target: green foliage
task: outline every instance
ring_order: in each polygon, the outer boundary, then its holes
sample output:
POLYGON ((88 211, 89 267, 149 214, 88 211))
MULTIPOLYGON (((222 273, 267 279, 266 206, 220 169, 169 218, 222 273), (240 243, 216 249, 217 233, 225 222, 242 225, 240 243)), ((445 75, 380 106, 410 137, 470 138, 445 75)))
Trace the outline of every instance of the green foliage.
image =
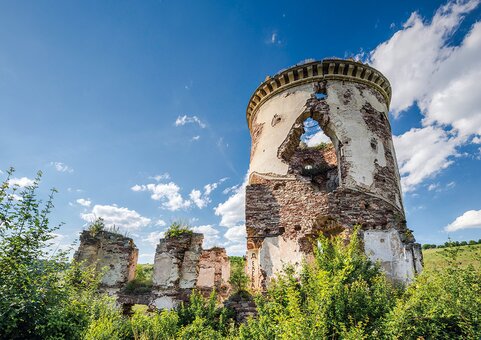
POLYGON ((138 294, 147 293, 152 290, 153 282, 152 278, 153 274, 153 264, 137 264, 136 270, 136 274, 135 279, 127 283, 126 288, 125 286, 124 292, 131 294, 138 294))
POLYGON ((168 238, 177 237, 186 234, 190 235, 193 233, 189 226, 187 224, 180 222, 173 222, 167 230, 164 237, 168 238))
POLYGON ((100 217, 93 222, 89 225, 88 230, 92 235, 93 236, 95 236, 106 228, 105 227, 104 219, 100 217))
MULTIPOLYGON (((436 269, 426 270, 416 278, 415 282, 409 286, 403 297, 397 301, 395 308, 390 312, 386 320, 387 331, 392 338, 400 339, 409 338, 450 339, 481 339, 481 271, 475 269, 472 265, 464 266, 459 265, 459 255, 463 251, 459 248, 446 248, 442 253, 446 262, 446 266, 441 266, 436 269)), ((478 256, 478 269, 481 261, 478 256)))
POLYGON ((66 253, 52 250, 51 245, 56 227, 50 226, 48 217, 53 207, 53 190, 44 205, 36 194, 42 174, 39 172, 33 184, 22 189, 17 186, 10 187, 9 180, 15 171, 10 169, 0 189, 0 338, 15 339, 82 339, 92 320, 97 320, 94 316, 96 309, 114 310, 112 304, 97 294, 99 279, 93 268, 80 268, 78 264, 68 264, 66 253))
POLYGON ((240 335, 241 339, 290 339, 294 338, 303 339, 349 338, 378 337, 382 335, 382 326, 383 316, 391 310, 400 291, 388 282, 378 266, 370 262, 365 256, 359 241, 356 230, 347 246, 340 238, 329 240, 321 236, 319 250, 315 255, 315 261, 310 264, 304 264, 299 278, 294 269, 287 267, 284 272, 271 286, 266 296, 259 296, 256 301, 259 315, 257 320, 251 320, 247 325, 241 326, 240 335))
POLYGON ((249 279, 245 271, 245 261, 243 257, 230 257, 231 269, 230 277, 229 282, 232 288, 232 293, 235 294, 246 291, 248 286, 249 279))
MULTIPOLYGON (((182 303, 178 309, 179 323, 182 326, 188 326, 194 323, 198 324, 200 323, 205 327, 216 331, 224 335, 228 333, 229 329, 229 325, 232 321, 232 316, 226 308, 219 308, 217 304, 217 298, 216 293, 214 290, 208 299, 203 298, 195 289, 190 296, 188 304, 182 303)), ((194 331, 192 328, 190 333, 194 331)))
POLYGON ((172 311, 161 311, 163 312, 147 314, 139 312, 134 313, 134 314, 130 320, 130 323, 132 330, 134 340, 147 339, 155 340, 159 339, 175 339, 178 329, 179 318, 176 312, 172 311))

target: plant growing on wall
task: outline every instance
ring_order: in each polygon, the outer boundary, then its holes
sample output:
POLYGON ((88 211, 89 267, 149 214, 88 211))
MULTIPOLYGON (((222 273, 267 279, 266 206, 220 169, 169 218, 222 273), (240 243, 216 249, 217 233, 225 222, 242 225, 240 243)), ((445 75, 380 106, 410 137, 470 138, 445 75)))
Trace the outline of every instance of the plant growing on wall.
POLYGON ((193 233, 189 226, 187 224, 180 222, 173 222, 167 230, 164 237, 169 238, 176 237, 187 234, 190 235, 193 233))

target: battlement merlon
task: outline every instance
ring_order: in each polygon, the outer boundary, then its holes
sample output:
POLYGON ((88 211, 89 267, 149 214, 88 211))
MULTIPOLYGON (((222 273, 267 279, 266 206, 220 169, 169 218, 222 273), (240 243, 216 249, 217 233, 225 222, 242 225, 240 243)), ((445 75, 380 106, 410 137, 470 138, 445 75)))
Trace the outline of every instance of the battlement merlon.
POLYGON ((275 95, 287 89, 304 84, 318 82, 324 80, 342 80, 360 83, 370 86, 379 92, 384 98, 389 109, 392 93, 391 86, 388 80, 382 73, 368 65, 352 60, 330 58, 298 65, 292 67, 284 70, 272 77, 268 77, 254 92, 249 101, 246 112, 246 116, 249 128, 250 130, 252 120, 260 106, 270 98, 275 95))

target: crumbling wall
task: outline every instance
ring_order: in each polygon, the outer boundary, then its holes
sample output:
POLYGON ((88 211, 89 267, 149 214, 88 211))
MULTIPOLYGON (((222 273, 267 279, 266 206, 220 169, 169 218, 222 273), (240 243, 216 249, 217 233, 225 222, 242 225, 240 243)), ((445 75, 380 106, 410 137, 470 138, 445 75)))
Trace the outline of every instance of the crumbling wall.
POLYGON ((136 266, 138 257, 138 250, 131 238, 125 237, 119 234, 106 231, 100 231, 95 234, 85 229, 80 236, 80 245, 74 256, 74 259, 87 265, 91 265, 95 264, 98 271, 105 271, 101 282, 102 288, 119 288, 123 286, 128 282, 134 279, 136 266))
POLYGON ((394 280, 407 281, 422 269, 419 248, 406 225, 399 176, 388 117, 390 89, 387 80, 374 70, 352 61, 315 62, 303 67, 298 66, 287 70, 262 84, 252 97, 248 109, 248 119, 252 134, 252 145, 248 184, 246 191, 247 268, 253 288, 265 289, 270 279, 288 263, 297 265, 310 256, 315 238, 321 233, 328 234, 349 233, 357 223, 362 227, 367 254, 373 259, 381 260, 386 271, 394 280), (309 117, 317 121, 323 131, 333 143, 319 148, 300 148, 300 137, 304 132, 303 121, 309 117), (390 239, 381 245, 381 239, 390 239))
POLYGON ((181 301, 186 301, 190 292, 195 286, 197 279, 199 267, 199 261, 202 250, 203 235, 196 233, 185 233, 178 236, 161 239, 157 247, 154 261, 153 280, 155 298, 152 303, 157 309, 172 309, 181 301))
POLYGON ((161 239, 157 247, 154 261, 153 288, 151 305, 159 309, 171 309, 175 307, 182 301, 186 301, 194 288, 207 297, 215 289, 219 294, 220 299, 226 298, 230 289, 228 282, 230 275, 230 263, 224 248, 214 248, 206 250, 202 250, 203 234, 195 233, 185 233, 178 236, 161 239))
POLYGON ((216 247, 211 249, 203 250, 199 262, 199 273, 196 285, 197 289, 206 297, 208 297, 214 289, 219 295, 224 300, 228 295, 230 291, 229 279, 230 277, 230 262, 225 249, 223 248, 216 247))

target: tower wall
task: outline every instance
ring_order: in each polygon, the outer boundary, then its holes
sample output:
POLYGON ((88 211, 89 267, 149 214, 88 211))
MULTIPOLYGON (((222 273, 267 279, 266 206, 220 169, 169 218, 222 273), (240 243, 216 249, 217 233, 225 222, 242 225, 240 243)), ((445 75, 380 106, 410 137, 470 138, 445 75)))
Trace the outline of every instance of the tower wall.
POLYGON ((247 112, 252 141, 249 181, 246 191, 246 225, 248 242, 247 263, 253 289, 265 289, 268 283, 285 264, 299 264, 311 255, 313 242, 320 233, 329 234, 350 233, 355 225, 361 225, 366 252, 373 260, 380 260, 387 274, 395 280, 408 281, 421 269, 421 258, 419 246, 406 226, 399 176, 388 117, 389 103, 391 92, 389 83, 379 72, 363 64, 344 60, 324 60, 291 68, 265 81, 252 96, 247 112), (333 144, 316 148, 301 148, 299 142, 304 131, 303 122, 309 117, 316 121, 333 144))

